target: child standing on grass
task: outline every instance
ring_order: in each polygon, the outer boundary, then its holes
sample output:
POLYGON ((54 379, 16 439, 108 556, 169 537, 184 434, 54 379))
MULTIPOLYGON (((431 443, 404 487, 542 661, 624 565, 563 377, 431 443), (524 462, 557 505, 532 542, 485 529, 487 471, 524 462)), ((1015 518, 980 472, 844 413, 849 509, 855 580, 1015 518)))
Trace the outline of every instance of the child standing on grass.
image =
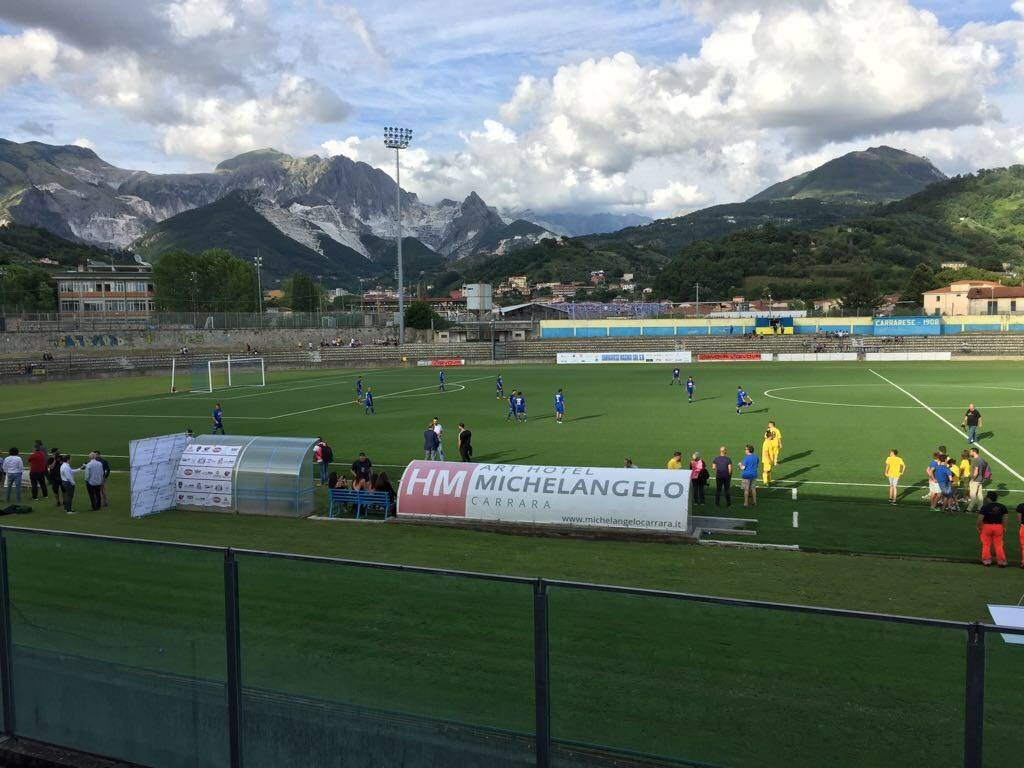
POLYGON ((889 503, 894 505, 897 503, 898 491, 898 484, 900 479, 905 472, 906 468, 905 462, 899 456, 898 449, 892 448, 884 464, 884 475, 887 479, 888 485, 889 503))

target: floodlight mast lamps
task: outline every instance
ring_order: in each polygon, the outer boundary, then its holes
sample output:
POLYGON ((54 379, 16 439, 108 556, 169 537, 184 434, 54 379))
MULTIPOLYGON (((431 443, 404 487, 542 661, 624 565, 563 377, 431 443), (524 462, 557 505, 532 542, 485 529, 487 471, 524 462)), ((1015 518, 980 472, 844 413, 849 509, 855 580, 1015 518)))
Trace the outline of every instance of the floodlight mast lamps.
POLYGON ((261 284, 261 270, 263 259, 258 251, 254 259, 257 275, 257 307, 259 326, 260 330, 262 327, 263 301, 263 294, 261 284))
POLYGON ((412 129, 393 127, 384 127, 384 142, 386 147, 395 150, 396 168, 396 234, 399 326, 399 345, 404 344, 405 321, 404 316, 404 289, 402 247, 401 212, 400 161, 400 151, 408 147, 412 138, 412 129))

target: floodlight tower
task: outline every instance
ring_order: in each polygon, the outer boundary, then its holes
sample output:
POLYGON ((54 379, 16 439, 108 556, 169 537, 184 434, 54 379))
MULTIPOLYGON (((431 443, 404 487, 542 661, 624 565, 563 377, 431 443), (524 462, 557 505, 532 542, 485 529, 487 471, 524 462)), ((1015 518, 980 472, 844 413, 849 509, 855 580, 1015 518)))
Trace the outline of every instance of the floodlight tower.
POLYGON ((396 168, 396 230, 398 289, 399 337, 399 345, 404 344, 404 331, 405 327, 404 310, 404 294, 402 248, 401 208, 400 167, 400 151, 408 147, 412 138, 412 129, 393 127, 384 127, 384 142, 386 147, 395 150, 396 168))

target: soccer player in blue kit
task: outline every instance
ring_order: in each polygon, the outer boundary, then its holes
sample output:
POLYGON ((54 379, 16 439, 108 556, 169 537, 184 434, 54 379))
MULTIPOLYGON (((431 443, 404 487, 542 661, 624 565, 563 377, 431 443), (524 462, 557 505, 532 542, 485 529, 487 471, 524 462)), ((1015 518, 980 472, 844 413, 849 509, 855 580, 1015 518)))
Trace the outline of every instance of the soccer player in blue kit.
POLYGON ((526 402, 525 397, 521 391, 519 391, 516 397, 515 405, 516 419, 518 421, 525 422, 527 418, 526 409, 526 402))
POLYGON ((670 382, 670 386, 674 384, 681 384, 681 378, 680 380, 681 372, 678 367, 673 369, 672 374, 672 378, 670 382))
POLYGON ((504 399, 503 379, 502 375, 498 374, 496 381, 496 399, 504 399))
POLYGON ((688 402, 692 403, 694 398, 695 384, 694 380, 692 376, 688 376, 686 383, 685 383, 688 401, 688 402))
POLYGON ((439 375, 439 391, 446 391, 446 376, 444 368, 441 368, 439 375))
POLYGON ((364 415, 375 414, 374 401, 373 402, 372 388, 368 387, 365 394, 364 405, 364 415))
POLYGON ((517 394, 515 390, 513 390, 508 397, 508 411, 506 421, 512 420, 516 420, 516 404, 517 394))
POLYGON ((363 382, 361 374, 357 379, 356 384, 356 402, 363 402, 363 382))
POLYGON ((753 401, 740 385, 737 390, 736 414, 741 414, 741 408, 753 406, 753 401))
POLYGON ((555 421, 560 424, 563 422, 565 405, 564 404, 564 399, 563 390, 559 389, 555 395, 554 399, 555 413, 555 421))

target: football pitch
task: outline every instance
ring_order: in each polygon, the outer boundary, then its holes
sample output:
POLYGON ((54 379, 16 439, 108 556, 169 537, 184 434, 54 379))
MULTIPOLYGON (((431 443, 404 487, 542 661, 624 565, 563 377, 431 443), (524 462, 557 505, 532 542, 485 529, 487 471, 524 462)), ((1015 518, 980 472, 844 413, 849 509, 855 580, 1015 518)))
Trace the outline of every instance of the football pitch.
MULTIPOLYGON (((757 535, 741 541, 800 546, 799 552, 618 541, 562 540, 420 526, 276 519, 172 511, 134 522, 129 517, 127 475, 113 475, 111 509, 88 513, 83 492, 75 517, 38 503, 31 515, 5 521, 14 525, 652 588, 962 620, 987 620, 985 603, 1016 603, 1024 589, 1024 570, 980 569, 973 518, 930 512, 922 499, 925 464, 940 443, 956 454, 967 445, 958 425, 970 401, 983 413, 982 443, 1010 510, 1024 500, 1024 364, 1018 362, 698 364, 680 367, 697 381, 695 403, 669 382, 671 366, 510 366, 449 369, 446 392, 439 391, 436 368, 268 372, 267 387, 170 395, 166 379, 153 377, 5 386, 0 412, 1 439, 27 452, 36 437, 78 457, 97 447, 124 471, 129 439, 183 431, 209 432, 214 402, 221 402, 228 434, 325 437, 342 472, 361 449, 396 481, 406 463, 422 456, 422 432, 432 416, 442 420, 448 459, 456 458, 455 433, 459 421, 472 429, 476 461, 619 467, 628 456, 640 467, 663 467, 674 450, 711 457, 724 444, 735 461, 772 418, 784 432, 783 459, 756 510, 735 505, 719 513, 757 519, 757 535), (895 446, 909 467, 899 506, 887 504, 882 462, 895 446), (511 424, 493 386, 497 374, 527 397, 528 422, 511 424), (373 416, 353 401, 358 374, 377 397, 373 416), (554 423, 553 395, 561 387, 566 395, 566 423, 554 423), (740 416, 735 413, 736 386, 743 386, 755 403, 740 416)), ((555 739, 722 765, 821 765, 869 765, 957 763, 962 752, 964 638, 958 633, 555 589, 552 595, 552 726, 555 739)), ((521 732, 532 731, 531 592, 509 585, 241 558, 243 662, 247 684, 274 691, 521 732)), ((224 652, 219 562, 216 556, 31 536, 9 530, 15 645, 148 669, 222 680, 224 652)), ((1014 719, 1024 700, 1024 653, 989 637, 986 762, 1011 761, 1019 744, 1014 719)), ((1015 520, 1006 534, 1010 563, 1020 564, 1015 520)))

